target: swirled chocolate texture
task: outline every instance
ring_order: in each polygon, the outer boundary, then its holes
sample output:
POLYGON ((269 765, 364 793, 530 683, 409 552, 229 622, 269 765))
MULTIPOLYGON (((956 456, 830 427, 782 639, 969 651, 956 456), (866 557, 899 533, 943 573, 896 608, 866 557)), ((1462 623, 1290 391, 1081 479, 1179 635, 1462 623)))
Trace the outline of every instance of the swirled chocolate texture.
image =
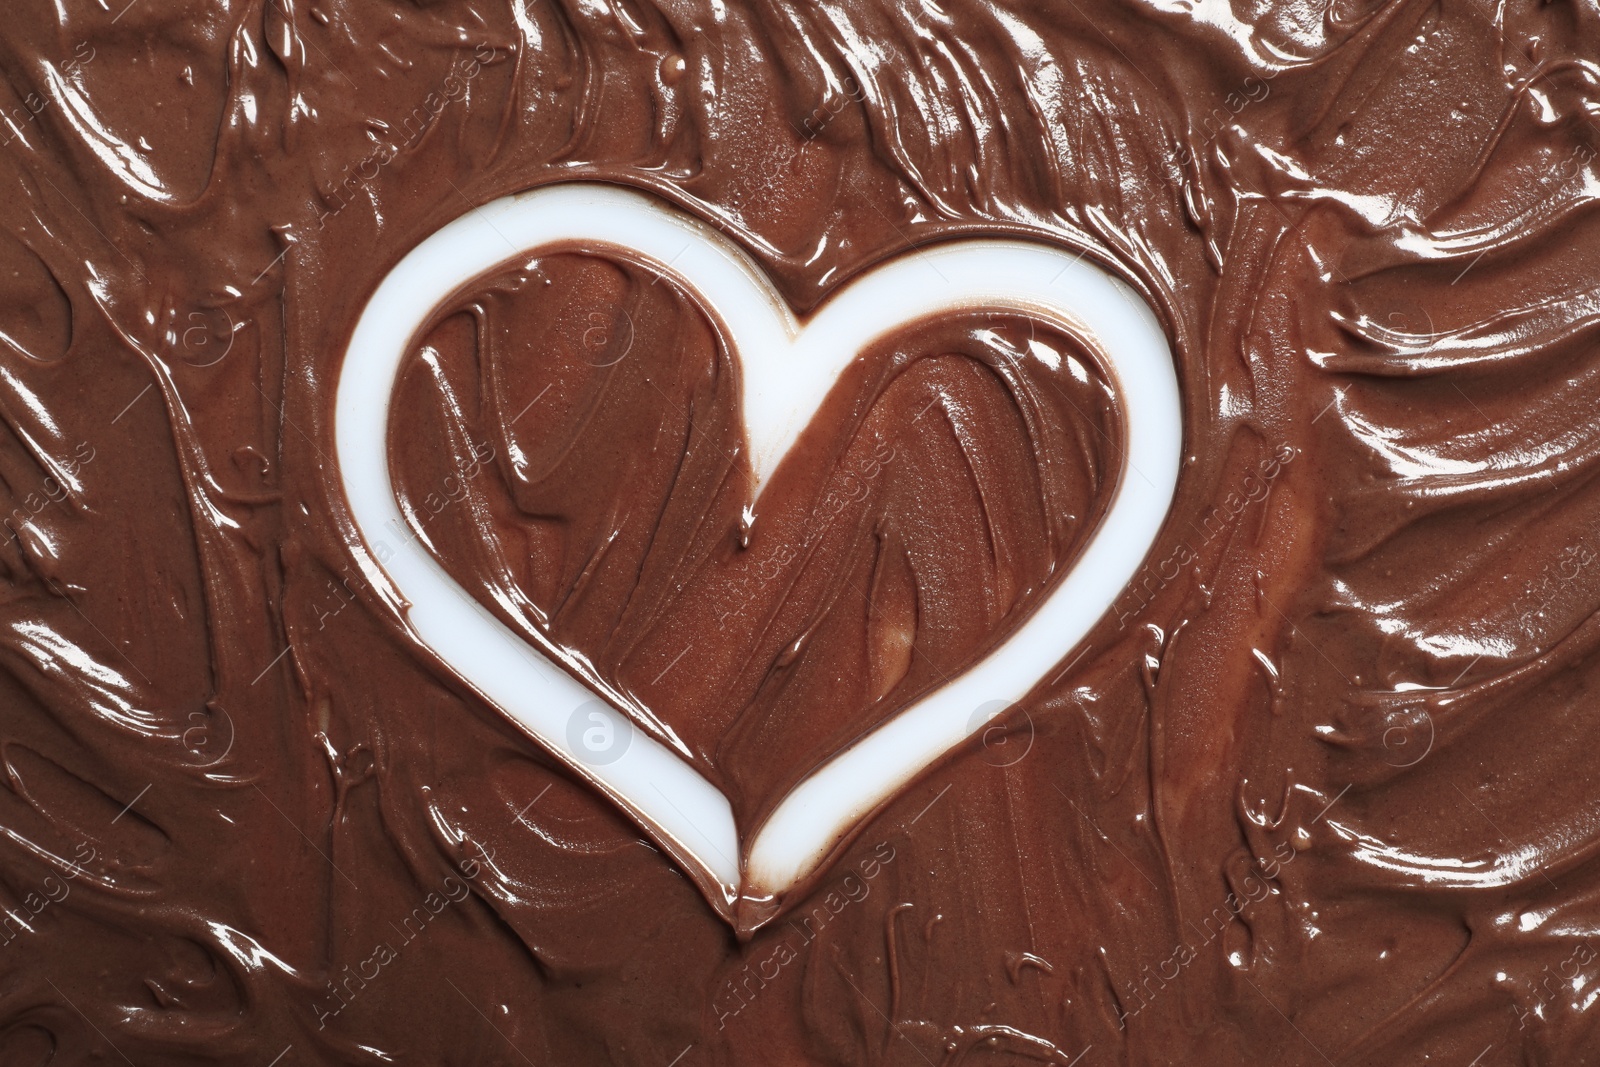
MULTIPOLYGON (((8 1064, 996 1064, 1583 1064, 1600 1057, 1600 783, 1593 754, 1600 597, 1596 214, 1600 28, 1580 3, 1041 3, 264 2, 56 4, 18 0, 0 28, 0 481, 8 535, 0 549, 0 1062, 8 1064), (1185 390, 1185 461, 1174 509, 1146 564, 1107 617, 1013 716, 904 791, 780 919, 743 944, 635 827, 433 663, 360 575, 331 457, 331 384, 365 295, 422 236, 495 196, 577 177, 642 187, 724 228, 804 313, 869 265, 941 237, 1002 234, 1097 248, 1164 316, 1185 390)), ((402 385, 415 436, 395 440, 396 467, 420 528, 467 587, 516 586, 642 696, 673 654, 674 630, 740 596, 739 552, 771 553, 786 593, 751 593, 763 615, 706 656, 738 675, 664 676, 660 701, 749 813, 769 804, 783 777, 760 758, 762 724, 819 753, 947 662, 969 662, 1073 555, 1103 502, 1119 417, 1089 354, 1069 405, 1007 358, 1029 323, 930 321, 877 349, 787 497, 827 517, 796 534, 832 561, 810 571, 759 532, 745 547, 723 487, 731 362, 683 290, 576 251, 540 261, 550 287, 638 315, 638 353, 601 367, 550 304, 473 292, 419 344, 402 385), (653 558, 611 508, 676 500, 711 525, 653 558), (832 596, 842 605, 774 675, 777 636, 832 596), (563 434, 531 438, 512 405, 548 386, 563 434), (655 450, 606 468, 604 428, 655 450), (840 701, 819 718, 814 696, 831 684, 813 656, 837 663, 840 701), (1042 481, 1058 480, 1072 524, 1037 509, 1042 481), (515 352, 475 324, 500 317, 531 338, 515 352), (587 564, 617 530, 616 569, 587 564), (977 589, 970 617, 938 598, 977 589)))

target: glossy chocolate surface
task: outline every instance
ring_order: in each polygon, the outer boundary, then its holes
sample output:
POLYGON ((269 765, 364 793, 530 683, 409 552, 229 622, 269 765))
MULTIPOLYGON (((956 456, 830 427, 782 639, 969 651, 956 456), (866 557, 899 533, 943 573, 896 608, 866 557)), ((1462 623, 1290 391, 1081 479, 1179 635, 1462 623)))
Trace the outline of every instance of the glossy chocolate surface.
MULTIPOLYGON (((169 3, 55 5, 22 0, 0 27, 0 409, 6 520, 0 612, 0 1063, 837 1064, 1583 1064, 1599 1058, 1600 780, 1593 754, 1600 576, 1594 211, 1600 38, 1592 10, 1573 4, 741 3, 169 3), (573 178, 641 187, 725 228, 804 313, 866 266, 944 236, 1009 234, 1098 248, 1165 316, 1186 390, 1187 462, 1168 527, 1115 610, 1012 717, 906 789, 779 920, 744 944, 636 828, 431 661, 359 575, 331 460, 331 381, 366 294, 421 237, 495 196, 573 178)), ((453 574, 478 593, 513 584, 549 612, 554 630, 659 710, 750 821, 841 740, 983 652, 1071 558, 1103 505, 1118 433, 1116 391, 1072 340, 1011 314, 924 321, 868 352, 779 482, 769 530, 742 544, 735 362, 684 288, 596 249, 524 258, 443 312, 403 377, 392 449, 404 496, 453 574), (1013 356, 1031 340, 1079 363, 1082 379, 1013 356)))

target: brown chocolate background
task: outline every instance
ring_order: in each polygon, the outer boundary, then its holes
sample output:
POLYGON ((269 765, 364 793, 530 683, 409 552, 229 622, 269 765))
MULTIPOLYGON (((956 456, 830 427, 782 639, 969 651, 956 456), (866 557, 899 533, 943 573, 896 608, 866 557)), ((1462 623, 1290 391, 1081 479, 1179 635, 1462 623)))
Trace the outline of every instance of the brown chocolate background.
POLYGON ((20 3, 0 25, 0 410, 6 521, 0 613, 0 1064, 843 1064, 1577 1064, 1600 1061, 1595 680, 1600 369, 1596 363, 1597 13, 1580 3, 818 3, 169 3, 20 3), (1150 296, 1169 322, 1186 387, 1188 456, 1173 516, 1141 575, 1065 677, 1033 698, 1003 746, 995 736, 932 772, 872 823, 794 916, 741 946, 669 861, 414 648, 356 571, 329 458, 331 378, 364 295, 417 240, 478 202, 544 182, 582 176, 653 189, 740 238, 802 310, 865 264, 948 234, 1088 235, 1150 296))

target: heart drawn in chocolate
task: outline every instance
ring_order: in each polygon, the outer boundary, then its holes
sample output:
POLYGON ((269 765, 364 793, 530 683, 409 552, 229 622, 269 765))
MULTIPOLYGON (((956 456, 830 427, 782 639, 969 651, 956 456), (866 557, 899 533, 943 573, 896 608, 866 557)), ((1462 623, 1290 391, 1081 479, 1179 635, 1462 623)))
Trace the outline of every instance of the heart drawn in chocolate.
POLYGON ((779 900, 820 866, 859 823, 922 771, 1058 669, 1136 573, 1167 513, 1176 486, 1182 438, 1179 388, 1166 337, 1150 307, 1127 284, 1077 255, 1044 243, 988 239, 951 241, 899 256, 855 278, 803 321, 797 318, 753 259, 713 228, 642 194, 598 183, 568 183, 505 198, 464 214, 420 243, 382 280, 357 321, 339 377, 335 406, 335 440, 340 473, 366 576, 398 606, 411 633, 468 685, 637 821, 692 877, 718 911, 746 934, 777 913, 779 900), (581 657, 534 632, 518 632, 467 592, 408 529, 397 499, 388 446, 391 399, 404 358, 443 301, 514 256, 572 245, 613 248, 674 278, 712 312, 741 369, 742 405, 755 501, 852 359, 871 343, 918 319, 970 309, 1016 312, 1052 324, 1081 340, 1116 382, 1126 440, 1108 508, 1074 564, 1015 629, 977 663, 861 736, 792 788, 748 839, 741 839, 729 800, 672 747, 638 730, 598 759, 590 735, 624 721, 598 712, 626 703, 581 657))

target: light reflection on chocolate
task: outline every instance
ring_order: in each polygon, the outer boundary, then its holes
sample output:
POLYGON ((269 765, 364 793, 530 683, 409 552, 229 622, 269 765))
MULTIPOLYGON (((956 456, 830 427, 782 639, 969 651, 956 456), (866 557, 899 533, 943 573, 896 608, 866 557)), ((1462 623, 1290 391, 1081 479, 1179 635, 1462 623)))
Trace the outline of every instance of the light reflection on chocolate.
MULTIPOLYGON (((1600 633, 1594 276, 1596 25, 1574 5, 1364 6, 1049 4, 354 5, 330 0, 60 7, 27 0, 3 32, 0 418, 6 423, 0 723, 0 902, 29 927, 0 946, 0 1062, 283 1062, 825 1063, 1098 1062, 1580 1063, 1593 1055, 1599 797, 1589 705, 1600 633), (431 664, 354 572, 329 452, 329 383, 364 295, 417 240, 477 202, 579 176, 645 187, 718 224, 748 247, 802 311, 873 261, 951 234, 1087 235, 1164 310, 1180 357, 1191 458, 1151 567, 1087 641, 1088 654, 1028 702, 1028 756, 997 761, 973 741, 871 822, 794 915, 741 946, 678 872, 624 820, 431 664), (71 875, 69 893, 35 912, 33 894, 71 875), (199 724, 232 746, 196 756, 199 724)), ((593 324, 529 309, 550 341, 505 370, 500 415, 460 407, 493 454, 469 483, 501 510, 439 542, 464 581, 501 581, 476 534, 529 538, 513 574, 641 690, 737 594, 727 571, 704 567, 680 608, 633 617, 602 568, 579 597, 530 515, 579 514, 578 545, 612 528, 603 493, 566 513, 553 437, 524 440, 512 404, 547 382, 570 418, 590 404, 636 441, 639 355, 672 355, 668 397, 699 390, 694 433, 730 445, 719 355, 669 286, 646 286, 628 354, 559 372, 536 358, 593 324)), ((713 667, 758 687, 772 654, 727 648, 650 697, 674 712, 745 811, 759 811, 793 768, 762 759, 766 722, 800 750, 830 748, 863 702, 818 719, 772 693, 772 715, 740 723, 713 667)), ((985 411, 984 450, 1022 447, 969 323, 933 324, 899 349, 916 360, 865 420, 909 419, 935 386, 985 411)), ((950 593, 890 568, 827 647, 857 699, 930 672, 894 638, 912 592, 950 593)), ((453 318, 440 325, 441 374, 406 379, 413 434, 396 443, 413 490, 470 456, 437 443, 453 412, 437 390, 484 390, 453 318)), ((1012 568, 961 568, 996 614, 1071 552, 1069 532, 1041 530, 1018 493, 1001 495, 1012 568)), ((901 449, 887 434, 854 437, 885 480, 919 463, 914 501, 965 501, 949 430, 901 449)), ((1094 508, 1095 414, 1058 409, 1052 426, 1084 443, 1047 470, 1094 508)), ((709 532, 673 559, 733 558, 715 449, 705 448, 701 495, 709 532)), ((639 279, 593 256, 551 261, 552 283, 631 300, 639 279)), ((969 521, 947 535, 939 514, 909 531, 960 560, 982 558, 969 521)), ((817 536, 859 563, 849 519, 853 500, 817 536)), ((937 653, 959 664, 988 637, 952 628, 937 653)))

